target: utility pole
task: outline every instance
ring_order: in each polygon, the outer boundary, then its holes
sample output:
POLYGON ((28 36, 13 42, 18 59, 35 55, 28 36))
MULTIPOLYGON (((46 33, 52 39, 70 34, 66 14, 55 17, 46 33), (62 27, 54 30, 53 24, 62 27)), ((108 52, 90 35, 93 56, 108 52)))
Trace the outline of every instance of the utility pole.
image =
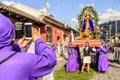
POLYGON ((44 0, 44 13, 46 13, 47 9, 46 0, 44 0))
POLYGON ((111 38, 111 31, 112 25, 110 23, 109 28, 109 38, 111 38))
POLYGON ((113 16, 113 17, 115 20, 115 35, 117 35, 118 34, 117 29, 117 18, 120 16, 113 16))
POLYGON ((44 0, 44 8, 48 7, 46 5, 46 0, 44 0))
POLYGON ((117 20, 119 16, 115 15, 110 17, 113 17, 115 20, 115 35, 119 34, 118 33, 117 28, 118 30, 117 26, 118 28, 117 24, 117 20))
POLYGON ((106 32, 106 40, 108 40, 109 39, 108 34, 108 29, 106 32))

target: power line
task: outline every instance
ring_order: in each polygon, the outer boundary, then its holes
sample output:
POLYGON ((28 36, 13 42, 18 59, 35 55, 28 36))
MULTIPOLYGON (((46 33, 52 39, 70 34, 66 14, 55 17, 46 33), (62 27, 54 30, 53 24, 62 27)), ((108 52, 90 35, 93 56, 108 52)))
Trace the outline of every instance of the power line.
POLYGON ((116 4, 117 0, 114 0, 112 8, 114 9, 116 4))
POLYGON ((44 5, 43 5, 45 9, 46 7, 47 9, 46 0, 44 0, 44 5))
POLYGON ((118 0, 118 11, 120 7, 120 0, 118 0))
POLYGON ((114 1, 112 7, 112 9, 114 9, 116 2, 116 0, 112 0, 114 1))
POLYGON ((113 16, 115 19, 115 34, 117 35, 118 34, 118 30, 117 21, 118 15, 116 15, 119 4, 119 0, 115 0, 115 3, 113 7, 113 11, 114 10, 116 11, 111 13, 114 13, 115 16, 113 16))
POLYGON ((116 6, 116 10, 117 12, 120 0, 117 0, 116 4, 117 2, 116 6))
MULTIPOLYGON (((116 7, 117 0, 114 0, 112 8, 113 10, 117 10, 115 9, 116 7)), ((112 13, 112 15, 116 13, 112 12, 111 15, 112 13)))

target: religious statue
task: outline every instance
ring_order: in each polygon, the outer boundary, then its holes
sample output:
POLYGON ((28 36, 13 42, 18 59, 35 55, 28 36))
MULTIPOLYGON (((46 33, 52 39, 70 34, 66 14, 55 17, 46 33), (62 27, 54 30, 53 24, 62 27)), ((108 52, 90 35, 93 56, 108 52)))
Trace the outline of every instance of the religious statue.
POLYGON ((93 39, 94 27, 93 23, 92 18, 89 12, 86 12, 86 14, 84 18, 82 26, 81 31, 80 39, 89 38, 89 39, 93 39))
POLYGON ((83 31, 85 31, 91 29, 92 32, 94 32, 94 25, 93 24, 91 15, 89 15, 87 14, 84 19, 84 21, 82 27, 83 31))

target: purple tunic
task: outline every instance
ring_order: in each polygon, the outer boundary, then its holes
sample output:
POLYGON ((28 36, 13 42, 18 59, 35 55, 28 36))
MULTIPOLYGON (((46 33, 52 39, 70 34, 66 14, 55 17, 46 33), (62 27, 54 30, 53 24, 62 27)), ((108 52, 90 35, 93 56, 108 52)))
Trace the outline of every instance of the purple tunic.
POLYGON ((57 47, 53 46, 51 48, 54 53, 56 54, 56 48, 57 47))
POLYGON ((1 14, 0 15, 0 61, 4 59, 10 55, 17 51, 17 54, 16 54, 8 60, 0 65, 0 80, 35 80, 37 78, 45 75, 51 73, 51 72, 53 69, 56 63, 56 59, 55 55, 51 49, 40 39, 37 39, 35 42, 35 54, 31 54, 24 52, 25 53, 20 52, 20 49, 18 45, 10 46, 11 42, 13 37, 14 31, 13 25, 10 20, 1 14))
POLYGON ((66 71, 68 72, 72 72, 77 71, 79 67, 79 62, 78 64, 77 57, 78 57, 77 54, 77 50, 73 48, 69 48, 68 53, 68 60, 66 66, 66 71))
POLYGON ((108 57, 107 53, 108 51, 106 47, 102 47, 104 48, 98 48, 97 50, 99 53, 98 66, 98 70, 101 71, 108 71, 108 57))

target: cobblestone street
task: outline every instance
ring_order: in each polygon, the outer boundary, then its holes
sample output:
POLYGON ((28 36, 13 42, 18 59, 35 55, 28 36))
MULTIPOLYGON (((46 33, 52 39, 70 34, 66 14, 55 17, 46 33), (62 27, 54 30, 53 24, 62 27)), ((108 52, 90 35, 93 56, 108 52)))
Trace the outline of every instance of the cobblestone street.
POLYGON ((93 77, 94 78, 90 80, 120 80, 120 62, 117 63, 113 62, 113 54, 109 54, 109 69, 107 73, 98 73, 93 77))

